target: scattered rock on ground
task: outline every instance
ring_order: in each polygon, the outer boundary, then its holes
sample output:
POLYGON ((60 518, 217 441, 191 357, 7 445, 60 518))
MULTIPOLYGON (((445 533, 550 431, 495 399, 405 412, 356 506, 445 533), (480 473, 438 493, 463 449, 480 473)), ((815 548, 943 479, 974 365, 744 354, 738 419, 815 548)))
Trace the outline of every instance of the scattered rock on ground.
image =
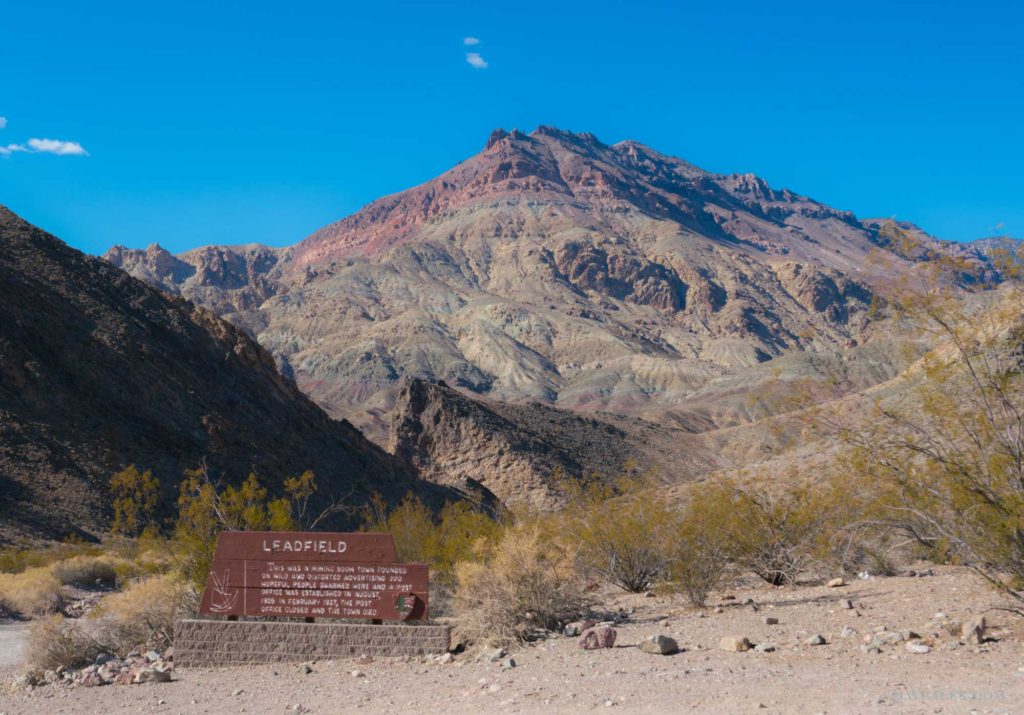
POLYGON ((726 636, 720 640, 719 647, 722 650, 733 652, 743 652, 748 650, 752 647, 750 642, 746 637, 726 636))
POLYGON ((985 638, 986 620, 982 614, 971 618, 962 624, 960 632, 960 637, 965 643, 979 645, 983 643, 985 638))
POLYGON ((570 623, 566 625, 563 632, 566 637, 575 637, 579 636, 588 629, 594 627, 595 622, 591 620, 583 620, 570 623))
POLYGON ((144 667, 138 671, 131 682, 138 684, 151 683, 163 683, 171 681, 171 674, 169 670, 164 670, 153 667, 144 667))
POLYGON ((492 662, 497 662, 508 655, 506 649, 498 647, 498 648, 487 649, 482 652, 480 658, 492 662))
POLYGON ((676 640, 670 637, 659 634, 643 639, 637 646, 640 650, 646 653, 665 655, 674 653, 678 651, 678 645, 676 640))
POLYGON ((604 625, 599 625, 588 629, 583 632, 578 639, 578 645, 585 650, 592 650, 613 647, 617 633, 614 627, 604 625))

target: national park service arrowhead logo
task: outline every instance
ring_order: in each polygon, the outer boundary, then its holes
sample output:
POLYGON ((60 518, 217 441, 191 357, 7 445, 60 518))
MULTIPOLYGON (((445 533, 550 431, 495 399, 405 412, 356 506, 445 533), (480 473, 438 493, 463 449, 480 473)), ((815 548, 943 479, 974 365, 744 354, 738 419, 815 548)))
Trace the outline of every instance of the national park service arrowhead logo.
POLYGON ((417 598, 414 594, 408 593, 399 593, 394 595, 394 607, 398 617, 402 620, 408 619, 412 613, 416 605, 417 598))
POLYGON ((230 580, 230 570, 226 569, 221 576, 211 570, 209 577, 212 582, 212 592, 210 610, 215 613, 228 613, 232 611, 237 603, 239 593, 237 588, 232 588, 229 586, 230 580))

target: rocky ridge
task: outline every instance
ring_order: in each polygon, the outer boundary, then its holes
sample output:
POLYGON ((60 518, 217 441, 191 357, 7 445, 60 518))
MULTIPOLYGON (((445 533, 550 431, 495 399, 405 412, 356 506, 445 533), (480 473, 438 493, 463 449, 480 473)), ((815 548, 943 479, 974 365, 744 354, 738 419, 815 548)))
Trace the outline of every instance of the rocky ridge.
MULTIPOLYGON (((412 489, 433 499, 439 488, 414 479, 402 464, 365 439, 351 424, 332 420, 277 370, 273 358, 241 329, 180 298, 161 293, 102 260, 83 255, 0 206, 0 536, 24 535, 57 538, 103 530, 109 517, 108 483, 112 473, 130 463, 152 471, 160 482, 162 504, 168 514, 184 471, 198 466, 205 459, 214 479, 240 480, 253 470, 272 491, 278 491, 283 478, 307 469, 315 470, 323 495, 357 501, 375 491, 396 499, 412 489)), ((181 267, 167 260, 172 273, 181 267)))
POLYGON ((601 413, 582 414, 535 403, 515 404, 479 399, 474 400, 447 386, 413 379, 401 389, 393 419, 388 450, 410 465, 419 478, 468 492, 482 487, 508 505, 548 510, 560 507, 564 498, 558 479, 596 478, 603 480, 652 472, 669 482, 690 479, 721 467, 722 463, 704 446, 701 438, 677 428, 653 424, 640 419, 601 413))
MULTIPOLYGON (((333 415, 350 418, 383 443, 402 380, 416 376, 505 402, 537 401, 570 410, 607 411, 659 419, 714 381, 792 352, 835 354, 874 337, 869 306, 899 272, 928 256, 903 256, 891 249, 882 222, 855 217, 747 174, 714 174, 630 140, 608 146, 592 136, 542 126, 532 133, 495 131, 483 151, 427 183, 377 201, 287 249, 208 247, 174 257, 154 246, 144 251, 112 248, 106 259, 143 279, 209 307, 251 332, 276 358, 280 369, 333 415)), ((930 251, 960 250, 921 234, 930 251)), ((972 259, 982 271, 985 257, 978 252, 972 259)))

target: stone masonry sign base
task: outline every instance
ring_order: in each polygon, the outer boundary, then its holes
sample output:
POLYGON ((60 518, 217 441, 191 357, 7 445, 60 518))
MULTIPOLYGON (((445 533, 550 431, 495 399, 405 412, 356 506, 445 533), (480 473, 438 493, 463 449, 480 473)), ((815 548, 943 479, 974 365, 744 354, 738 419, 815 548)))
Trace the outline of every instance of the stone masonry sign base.
POLYGON ((372 625, 345 623, 314 623, 183 619, 175 622, 174 645, 174 660, 176 667, 212 667, 284 662, 299 662, 366 655, 375 656, 409 656, 446 653, 450 644, 450 627, 445 625, 372 625))

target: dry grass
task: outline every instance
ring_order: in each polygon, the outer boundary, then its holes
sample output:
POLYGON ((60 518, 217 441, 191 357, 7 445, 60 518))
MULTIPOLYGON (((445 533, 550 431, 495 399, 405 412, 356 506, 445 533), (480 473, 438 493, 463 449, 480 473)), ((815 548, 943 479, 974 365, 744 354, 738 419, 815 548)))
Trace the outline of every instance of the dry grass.
POLYGON ((105 648, 77 627, 75 623, 58 615, 52 615, 34 623, 29 635, 26 661, 30 669, 37 671, 55 670, 61 667, 75 667, 90 664, 105 648))
POLYGON ((8 548, 0 549, 0 574, 14 574, 21 573, 29 569, 49 566, 56 562, 78 556, 97 556, 102 554, 103 550, 100 546, 78 543, 63 543, 40 549, 28 549, 8 548))
POLYGON ((177 574, 164 574, 150 577, 131 583, 124 591, 106 596, 89 615, 89 619, 96 630, 96 638, 110 651, 123 655, 134 648, 141 646, 161 649, 171 644, 174 621, 178 614, 190 610, 193 592, 177 574))
POLYGON ((69 619, 56 615, 40 619, 33 624, 29 640, 27 661, 30 668, 39 671, 66 666, 79 666, 93 662, 101 652, 124 656, 135 648, 163 650, 171 644, 174 621, 179 612, 188 610, 194 597, 186 583, 178 575, 164 574, 133 582, 124 591, 107 596, 85 619, 69 619))
POLYGON ((120 561, 104 556, 75 556, 69 559, 58 562, 51 566, 51 570, 54 576, 60 583, 85 588, 96 586, 110 587, 115 585, 117 581, 117 566, 120 561))
POLYGON ((61 583, 48 567, 34 567, 16 574, 0 574, 0 599, 10 610, 28 616, 42 616, 60 611, 63 605, 63 599, 61 593, 61 583))

